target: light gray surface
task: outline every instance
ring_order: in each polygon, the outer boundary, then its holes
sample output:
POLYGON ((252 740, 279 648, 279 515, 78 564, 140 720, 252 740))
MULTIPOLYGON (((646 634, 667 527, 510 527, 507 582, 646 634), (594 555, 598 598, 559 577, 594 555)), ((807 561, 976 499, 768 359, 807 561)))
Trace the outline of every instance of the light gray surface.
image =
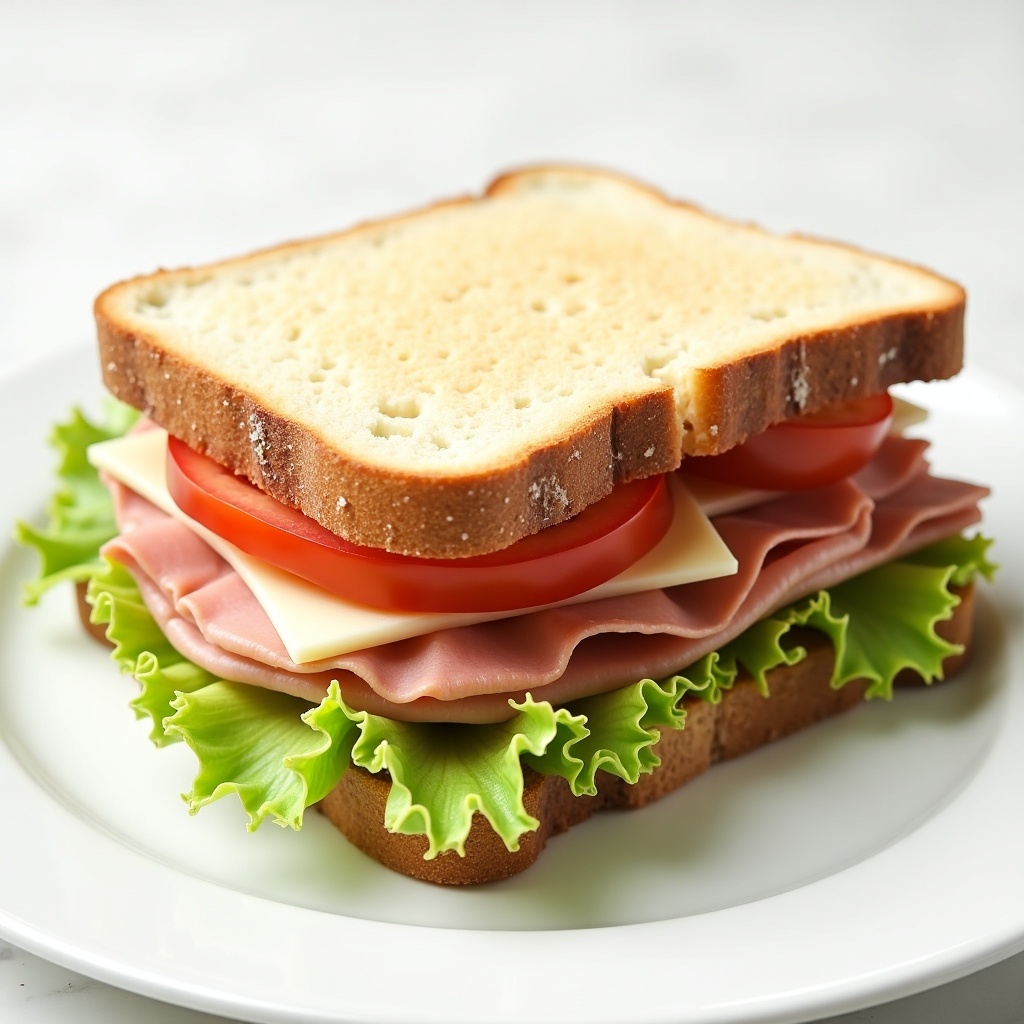
MULTIPOLYGON (((968 285, 970 358, 1024 383, 1018 319, 1024 296, 1017 250, 1024 226, 1024 4, 1005 3, 479 4, 177 3, 173 5, 0 3, 0 365, 5 372, 90 334, 92 296, 114 279, 160 266, 199 262, 481 187, 496 171, 529 161, 570 160, 616 167, 725 214, 859 243, 933 266, 968 285)), ((217 1019, 119 992, 0 943, 0 1019, 17 1024, 149 1020, 157 1024, 197 1024, 217 1019)), ((1024 1019, 1024 957, 1019 956, 971 977, 900 1002, 836 1019, 853 1021, 1003 1024, 1024 1019)))

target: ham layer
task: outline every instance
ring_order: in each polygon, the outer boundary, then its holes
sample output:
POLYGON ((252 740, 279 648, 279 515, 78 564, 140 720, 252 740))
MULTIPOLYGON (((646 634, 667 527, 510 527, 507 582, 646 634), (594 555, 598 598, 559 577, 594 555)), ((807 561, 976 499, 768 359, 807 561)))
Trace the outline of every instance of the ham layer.
POLYGON ((507 701, 527 693, 558 703, 612 689, 641 678, 669 676, 732 639, 758 619, 791 602, 957 532, 978 521, 983 488, 930 475, 924 457, 926 442, 890 437, 872 463, 857 476, 827 488, 786 495, 746 510, 717 517, 714 525, 739 562, 737 575, 661 590, 535 612, 507 619, 450 629, 304 665, 292 663, 265 612, 230 566, 187 528, 119 484, 111 484, 121 533, 103 552, 132 571, 146 603, 172 644, 186 657, 220 677, 280 690, 318 703, 332 679, 337 679, 350 706, 398 719, 479 722, 501 720, 512 714, 507 701))

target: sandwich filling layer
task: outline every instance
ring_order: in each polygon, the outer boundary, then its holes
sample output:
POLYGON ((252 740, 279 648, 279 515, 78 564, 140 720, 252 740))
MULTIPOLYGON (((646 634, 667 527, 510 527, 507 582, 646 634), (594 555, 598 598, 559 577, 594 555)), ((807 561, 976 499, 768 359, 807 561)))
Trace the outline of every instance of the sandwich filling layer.
POLYGON ((501 620, 453 627, 304 664, 292 660, 267 614, 235 570, 185 526, 119 484, 112 483, 120 533, 103 552, 130 570, 151 612, 179 652, 214 675, 319 701, 335 678, 349 706, 400 720, 484 722, 511 718, 510 699, 522 700, 527 692, 557 704, 613 689, 628 679, 666 676, 718 649, 776 609, 976 524, 984 488, 931 476, 925 461, 926 442, 891 436, 868 467, 855 477, 816 491, 779 496, 762 504, 715 518, 714 525, 739 564, 735 575, 534 612, 501 620))
MULTIPOLYGON (((520 850, 520 838, 541 825, 524 804, 524 781, 530 770, 556 777, 577 797, 596 793, 599 778, 613 777, 631 787, 659 766, 662 737, 701 717, 694 709, 721 701, 744 677, 766 697, 774 669, 799 664, 807 655, 799 627, 811 627, 834 651, 833 690, 859 679, 855 693, 887 698, 904 668, 930 682, 962 648, 936 633, 977 573, 992 575, 984 539, 951 535, 977 518, 976 501, 985 491, 928 475, 921 442, 890 442, 853 485, 850 502, 837 501, 830 522, 808 512, 818 501, 769 502, 757 509, 715 517, 721 531, 728 519, 752 519, 754 564, 739 549, 740 578, 775 579, 785 593, 810 595, 762 617, 715 651, 725 632, 705 625, 704 635, 669 623, 603 614, 582 631, 519 617, 503 645, 490 635, 457 650, 480 666, 479 656, 494 650, 509 658, 526 637, 535 636, 546 660, 568 658, 564 675, 511 703, 500 689, 446 701, 424 696, 389 709, 485 709, 471 727, 447 721, 405 721, 355 708, 361 677, 338 670, 329 684, 316 686, 305 699, 259 685, 230 681, 193 663, 170 643, 141 598, 139 587, 122 564, 99 557, 99 546, 116 532, 111 497, 85 459, 85 445, 125 429, 123 420, 104 430, 76 417, 53 435, 62 452, 62 489, 51 506, 51 524, 42 531, 21 524, 18 535, 42 555, 42 577, 25 587, 29 603, 58 582, 87 582, 93 623, 103 623, 117 663, 143 686, 132 707, 154 723, 150 738, 158 745, 184 739, 198 757, 199 769, 187 799, 192 812, 228 793, 236 793, 253 829, 267 819, 298 829, 305 809, 331 795, 353 765, 387 780, 382 825, 389 832, 425 837, 422 856, 428 861, 445 851, 469 853, 468 837, 477 811, 484 816, 505 849, 520 850), (604 672, 632 671, 629 650, 634 641, 672 666, 660 681, 652 664, 570 701, 558 687, 590 662, 591 645, 625 645, 626 656, 604 672), (678 644, 711 652, 680 669, 678 644), (802 547, 822 553, 800 571, 790 558, 802 547), (813 593, 813 588, 842 577, 842 583, 813 593)), ((408 641, 396 664, 444 671, 448 644, 496 627, 487 623, 432 640, 408 641)), ((758 604, 755 587, 727 602, 739 615, 758 604)), ((724 581, 675 588, 687 592, 724 581)))

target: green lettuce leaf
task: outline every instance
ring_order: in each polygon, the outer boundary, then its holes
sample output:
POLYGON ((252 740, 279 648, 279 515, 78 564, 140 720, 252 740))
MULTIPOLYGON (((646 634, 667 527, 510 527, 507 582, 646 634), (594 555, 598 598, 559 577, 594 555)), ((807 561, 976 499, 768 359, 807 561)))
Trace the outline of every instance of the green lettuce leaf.
POLYGON ((299 829, 305 808, 320 799, 333 787, 342 772, 333 777, 322 769, 340 761, 331 749, 336 739, 328 729, 310 726, 301 712, 305 703, 292 696, 248 685, 220 680, 191 693, 180 693, 171 704, 175 712, 165 721, 166 732, 179 734, 195 753, 200 766, 190 793, 185 796, 191 814, 228 793, 236 793, 248 816, 250 832, 268 818, 280 825, 299 829))
POLYGON ((123 434, 138 415, 135 410, 111 400, 105 407, 102 422, 95 423, 87 419, 76 407, 68 420, 55 428, 49 440, 60 456, 57 472, 59 485, 47 508, 48 524, 41 529, 23 522, 16 523, 15 536, 18 541, 36 550, 42 560, 39 577, 24 584, 23 597, 26 604, 35 605, 46 591, 59 583, 88 581, 99 566, 98 548, 116 533, 111 498, 86 458, 86 450, 89 444, 123 434))
POLYGON ((328 693, 321 704, 302 713, 303 721, 329 742, 302 753, 293 753, 284 759, 285 767, 301 775, 305 782, 308 805, 325 797, 334 787, 352 760, 352 748, 359 736, 363 713, 353 711, 343 701, 337 681, 329 683, 328 693))
POLYGON ((711 654, 686 671, 660 682, 648 679, 602 694, 573 701, 569 705, 572 727, 565 727, 543 753, 526 755, 525 761, 539 773, 560 775, 568 781, 574 795, 594 795, 597 791, 597 771, 602 770, 634 784, 641 775, 651 772, 661 761, 655 749, 662 730, 684 728, 686 712, 682 702, 685 694, 697 694, 710 700, 724 682, 717 668, 717 655, 711 654))
POLYGON ((405 723, 362 714, 362 732, 352 751, 352 762, 372 772, 388 771, 392 783, 385 811, 385 826, 392 832, 427 836, 426 860, 445 850, 455 850, 462 855, 475 810, 481 812, 511 852, 519 848, 519 836, 540 824, 525 810, 522 754, 542 755, 562 726, 573 728, 568 710, 556 710, 547 702, 535 702, 529 694, 522 703, 510 702, 518 713, 506 722, 483 725, 466 725, 443 723, 405 723))
POLYGON ((963 649, 940 638, 934 629, 937 623, 949 618, 960 600, 947 589, 956 567, 934 568, 903 561, 883 565, 776 613, 775 618, 792 625, 808 626, 828 635, 836 654, 831 684, 836 689, 857 678, 869 681, 865 697, 892 699, 894 678, 905 668, 914 669, 928 682, 942 677, 942 659, 963 649))
POLYGON ((953 586, 965 586, 979 574, 991 583, 997 567, 988 557, 988 551, 993 543, 992 539, 979 534, 968 537, 961 534, 949 537, 905 557, 903 561, 918 565, 926 565, 938 568, 954 567, 950 582, 953 586))
POLYGON ((847 625, 841 642, 836 645, 836 663, 831 684, 837 687, 852 679, 865 677, 869 682, 866 697, 891 699, 894 677, 905 667, 916 671, 928 682, 942 677, 942 660, 950 655, 962 652, 962 648, 939 637, 935 630, 937 623, 951 617, 960 599, 947 590, 955 567, 933 568, 903 561, 887 564, 832 588, 830 614, 846 620, 847 625))
POLYGON ((754 624, 739 636, 722 647, 719 652, 719 671, 729 680, 720 684, 719 691, 732 685, 739 673, 740 665, 745 669, 765 697, 769 696, 767 672, 782 665, 793 665, 806 658, 807 650, 797 645, 786 647, 782 643, 793 623, 785 616, 777 613, 754 624))
POLYGON ((215 682, 216 677, 182 656, 169 642, 146 607, 133 577, 121 564, 101 558, 88 586, 87 599, 91 606, 91 622, 106 625, 106 637, 113 645, 112 658, 124 673, 133 675, 142 687, 139 695, 130 702, 138 718, 148 717, 152 723, 150 738, 158 746, 180 739, 180 734, 165 730, 164 721, 173 711, 172 703, 178 693, 189 693, 215 682))

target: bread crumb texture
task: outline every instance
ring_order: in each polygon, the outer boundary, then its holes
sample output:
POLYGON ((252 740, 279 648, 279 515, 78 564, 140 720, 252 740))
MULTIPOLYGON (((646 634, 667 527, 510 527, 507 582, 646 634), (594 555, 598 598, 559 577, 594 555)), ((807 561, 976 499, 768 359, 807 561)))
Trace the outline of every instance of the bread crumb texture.
MULTIPOLYGON (((686 454, 720 451, 776 419, 915 376, 947 376, 959 366, 963 294, 958 287, 926 271, 837 245, 778 235, 711 216, 617 176, 567 168, 538 168, 499 178, 481 198, 454 201, 326 238, 282 247, 204 268, 159 273, 113 286, 96 303, 106 381, 116 394, 154 414, 164 426, 296 505, 301 474, 276 488, 273 476, 291 476, 276 445, 283 442, 338 463, 333 494, 320 496, 306 510, 343 534, 358 503, 356 480, 416 480, 495 488, 495 504, 514 492, 516 510, 539 504, 502 543, 576 510, 610 490, 613 480, 667 471, 686 454), (252 450, 244 459, 222 454, 242 439, 252 450)), ((465 522, 452 536, 481 532, 465 522)))

